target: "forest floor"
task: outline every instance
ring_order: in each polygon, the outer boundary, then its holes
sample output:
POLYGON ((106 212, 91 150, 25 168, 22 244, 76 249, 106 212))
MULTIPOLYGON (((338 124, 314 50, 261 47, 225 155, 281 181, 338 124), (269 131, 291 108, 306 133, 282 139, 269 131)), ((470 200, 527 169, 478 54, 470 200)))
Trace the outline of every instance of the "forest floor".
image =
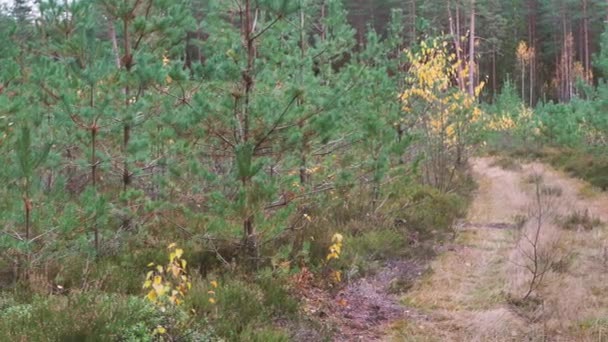
POLYGON ((608 195, 592 188, 584 182, 571 178, 541 163, 516 163, 508 167, 501 167, 495 158, 478 158, 471 161, 472 170, 479 187, 466 219, 456 225, 456 238, 431 263, 398 261, 390 262, 373 276, 356 281, 334 295, 332 309, 328 314, 338 326, 336 340, 341 341, 608 341, 608 230, 603 222, 608 222, 608 195), (543 204, 547 207, 539 238, 538 252, 550 266, 538 288, 528 300, 522 301, 530 284, 531 274, 526 267, 531 250, 529 240, 536 228, 532 220, 522 220, 534 212, 536 188, 534 178, 542 177, 543 204), (401 294, 391 293, 392 284, 404 280, 414 280, 411 289, 401 294))

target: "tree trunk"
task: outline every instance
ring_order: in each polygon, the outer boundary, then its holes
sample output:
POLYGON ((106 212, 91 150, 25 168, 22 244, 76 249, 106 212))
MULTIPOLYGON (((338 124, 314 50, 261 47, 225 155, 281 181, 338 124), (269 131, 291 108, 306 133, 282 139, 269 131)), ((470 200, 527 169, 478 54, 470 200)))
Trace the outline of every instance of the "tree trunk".
POLYGON ((533 98, 534 76, 535 54, 535 50, 532 46, 529 51, 529 106, 532 107, 533 105, 533 98))
MULTIPOLYGON (((129 122, 123 122, 123 141, 122 145, 123 161, 123 192, 126 192, 131 181, 130 177, 128 159, 128 147, 130 140, 131 130, 131 126, 129 122)), ((130 72, 133 64, 130 41, 129 28, 129 20, 125 17, 123 20, 124 49, 123 66, 127 73, 130 72)), ((130 105, 131 98, 130 97, 130 88, 128 84, 124 88, 125 102, 124 100, 125 109, 127 112, 130 105)))
MULTIPOLYGON (((96 140, 98 128, 95 120, 93 124, 90 128, 91 138, 91 182, 96 198, 97 196, 97 188, 96 177, 97 172, 96 147, 96 140)), ((96 253, 99 254, 99 231, 97 223, 97 215, 95 212, 95 216, 93 219, 94 245, 96 253)), ((93 88, 91 91, 91 107, 93 107, 93 88)))
POLYGON ((471 0, 470 26, 469 52, 469 78, 468 91, 470 96, 475 96, 475 0, 471 0))
MULTIPOLYGON (((241 130, 240 141, 245 147, 249 142, 250 116, 251 96, 254 84, 254 63, 256 57, 254 27, 255 21, 253 17, 252 0, 245 0, 244 13, 241 13, 242 19, 242 33, 247 56, 247 62, 245 70, 242 73, 242 85, 244 93, 244 102, 242 107, 242 111, 240 126, 241 130)), ((256 232, 252 210, 251 196, 248 194, 252 190, 250 184, 252 175, 248 174, 242 177, 242 185, 245 192, 245 214, 243 218, 243 229, 246 251, 252 262, 253 267, 257 269, 258 263, 258 248, 256 232)), ((255 151, 251 151, 252 155, 249 157, 253 158, 255 151)))
POLYGON ((536 35, 537 29, 537 8, 538 4, 537 0, 528 0, 528 40, 530 52, 529 65, 529 105, 532 107, 535 101, 534 95, 536 79, 536 58, 535 54, 537 50, 538 52, 536 35))
POLYGON ((590 61, 589 33, 588 5, 587 0, 583 0, 583 25, 584 47, 584 59, 585 79, 590 83, 589 77, 591 68, 590 61))
MULTIPOLYGON (((447 4, 448 16, 449 16, 450 34, 453 37, 455 52, 456 50, 457 68, 458 73, 457 82, 460 90, 463 91, 465 89, 463 77, 463 73, 460 42, 459 26, 457 22, 457 27, 456 32, 454 28, 454 23, 452 15, 450 1, 448 0, 447 4)), ((457 6, 456 10, 457 16, 457 21, 459 20, 458 15, 459 11, 457 6)))
MULTIPOLYGON (((304 131, 304 123, 300 123, 299 128, 301 132, 304 132, 300 148, 300 183, 304 186, 307 182, 308 177, 307 176, 307 137, 304 131)), ((306 43, 305 20, 305 14, 303 9, 301 9, 300 14, 300 43, 299 41, 300 48, 301 66, 299 71, 300 73, 299 77, 302 82, 304 77, 304 72, 303 68, 305 64, 304 62, 306 50, 306 43)), ((298 97, 296 104, 300 107, 304 105, 302 97, 298 97)))
POLYGON ((112 49, 115 59, 116 67, 119 68, 121 67, 120 56, 118 48, 118 44, 116 34, 116 32, 113 19, 109 18, 108 21, 108 28, 110 37, 112 44, 112 49))
POLYGON ((522 59, 521 64, 521 99, 524 104, 525 104, 525 68, 525 60, 522 59))
POLYGON ((494 45, 492 52, 492 87, 493 101, 496 97, 497 90, 497 86, 496 63, 496 48, 494 45))
POLYGON ((31 200, 27 194, 23 198, 24 205, 25 221, 25 241, 29 243, 31 235, 31 216, 32 204, 31 200))
POLYGON ((411 42, 409 43, 414 44, 416 41, 417 35, 416 28, 417 8, 416 0, 411 0, 411 23, 412 27, 411 32, 411 42))
POLYGON ((325 1, 322 1, 321 6, 321 40, 324 41, 326 40, 326 32, 325 21, 324 23, 326 16, 326 5, 325 1))

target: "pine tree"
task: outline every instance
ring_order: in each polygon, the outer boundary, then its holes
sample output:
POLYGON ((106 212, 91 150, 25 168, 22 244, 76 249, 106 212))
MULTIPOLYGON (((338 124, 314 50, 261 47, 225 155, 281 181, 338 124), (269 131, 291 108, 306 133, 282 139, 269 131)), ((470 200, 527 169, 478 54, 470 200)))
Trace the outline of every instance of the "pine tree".
POLYGON ((13 0, 12 13, 12 15, 16 18, 20 25, 22 25, 27 21, 30 19, 30 15, 32 11, 32 9, 28 0, 13 0))

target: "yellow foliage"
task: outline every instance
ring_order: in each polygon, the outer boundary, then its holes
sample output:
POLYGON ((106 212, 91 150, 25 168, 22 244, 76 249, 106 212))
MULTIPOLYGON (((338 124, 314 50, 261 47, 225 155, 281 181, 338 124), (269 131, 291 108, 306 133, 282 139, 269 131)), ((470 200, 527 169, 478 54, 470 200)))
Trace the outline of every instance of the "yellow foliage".
MULTIPOLYGON (((328 264, 333 259, 339 259, 340 255, 341 255, 344 238, 342 234, 336 232, 331 239, 332 245, 328 249, 328 253, 326 257, 326 263, 328 264)), ((333 283, 337 283, 341 282, 341 272, 337 270, 332 270, 330 274, 330 279, 333 283)))
POLYGON ((332 280, 337 283, 341 282, 341 272, 339 271, 335 271, 333 272, 332 273, 332 280))
POLYGON ((491 117, 484 122, 484 125, 487 130, 499 132, 504 132, 512 130, 518 127, 526 124, 530 122, 532 118, 533 114, 532 110, 524 106, 522 106, 518 112, 514 114, 505 113, 491 117))
POLYGON ((455 86, 468 72, 468 67, 457 60, 455 54, 447 52, 447 43, 435 40, 428 43, 422 42, 420 52, 415 53, 409 50, 404 52, 410 62, 409 75, 406 79, 408 85, 400 96, 403 106, 403 112, 407 115, 413 114, 428 135, 439 139, 444 146, 448 147, 459 143, 466 126, 481 120, 483 113, 477 104, 479 96, 485 85, 483 81, 476 86, 473 97, 455 86))
POLYGON ((329 252, 326 258, 327 261, 330 261, 332 259, 338 259, 340 255, 342 246, 343 237, 341 234, 337 233, 332 236, 332 244, 329 248, 329 252))
POLYGON ((332 242, 336 243, 340 243, 341 244, 343 240, 343 236, 341 234, 337 233, 335 234, 334 234, 332 238, 332 242))
POLYGON ((524 41, 520 41, 517 47, 516 52, 516 56, 521 65, 524 66, 528 64, 533 59, 535 55, 535 51, 533 47, 528 47, 527 43, 524 41))
MULTIPOLYGON (((208 299, 209 303, 214 304, 216 304, 217 300, 216 299, 216 293, 214 290, 210 290, 206 292, 208 293, 210 297, 208 299)), ((218 288, 219 285, 217 281, 214 280, 210 282, 211 287, 215 289, 218 288)))
POLYGON ((191 287, 191 283, 187 274, 186 269, 187 262, 182 257, 184 252, 183 249, 177 248, 174 242, 167 247, 171 251, 169 257, 169 262, 166 266, 156 265, 150 262, 147 267, 153 267, 153 269, 147 272, 145 280, 142 287, 145 289, 150 289, 145 296, 148 300, 159 306, 163 310, 165 309, 164 305, 168 304, 175 305, 179 305, 183 303, 183 299, 191 287))
POLYGON ((153 334, 155 335, 158 334, 162 334, 160 335, 167 333, 166 328, 163 328, 165 327, 159 325, 159 327, 158 325, 156 329, 155 329, 153 334))

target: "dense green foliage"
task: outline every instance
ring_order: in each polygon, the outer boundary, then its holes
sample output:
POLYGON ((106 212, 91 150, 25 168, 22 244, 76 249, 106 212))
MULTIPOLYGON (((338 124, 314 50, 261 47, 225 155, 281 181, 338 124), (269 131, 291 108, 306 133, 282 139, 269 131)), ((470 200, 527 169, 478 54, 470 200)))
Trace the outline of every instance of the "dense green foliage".
MULTIPOLYGON (((548 31, 536 34, 529 48, 518 51, 526 23, 521 20, 526 1, 453 2, 447 9, 442 2, 291 0, 96 0, 64 1, 45 0, 32 7, 23 0, 0 12, 0 32, 6 41, 0 48, 0 180, 0 303, 0 336, 33 341, 73 340, 128 341, 177 340, 286 341, 301 329, 318 332, 317 339, 331 337, 332 329, 303 314, 296 293, 304 276, 312 274, 314 286, 330 290, 375 270, 381 260, 432 255, 434 245, 452 237, 452 222, 464 215, 473 184, 466 171, 467 157, 482 143, 495 150, 537 152, 548 145, 561 151, 551 159, 603 188, 608 188, 608 161, 605 157, 608 129, 608 82, 608 32, 586 46, 597 46, 592 77, 570 73, 549 84, 568 42, 567 34, 548 48, 540 45, 540 36, 554 37, 548 31), (162 285, 169 244, 179 253, 173 294, 162 285), (465 31, 471 12, 485 29, 468 42, 465 31), (165 307, 145 295, 180 297, 165 307), (560 84, 577 81, 565 98, 560 84), (458 32, 449 33, 454 17, 458 22, 458 32), (525 75, 511 83, 508 75, 525 75), (493 72, 484 87, 486 69, 493 72)), ((588 14, 604 13, 599 2, 589 0, 588 14)), ((560 18, 543 9, 542 27, 560 18)), ((544 9, 559 3, 530 1, 544 9)), ((594 21, 586 27, 596 34, 600 26, 594 21)), ((573 12, 577 5, 569 2, 562 11, 573 12)))
MULTIPOLYGON (((608 150, 608 122, 606 116, 608 93, 608 84, 604 78, 600 78, 597 86, 584 86, 584 96, 574 98, 568 102, 542 102, 532 109, 526 108, 511 86, 506 85, 494 105, 487 107, 487 112, 495 117, 509 117, 514 124, 503 130, 499 129, 488 133, 490 150, 502 150, 517 156, 532 157, 540 157, 574 175, 589 181, 593 185, 604 190, 608 188, 608 161, 606 157, 608 150)), ((607 32, 602 35, 602 50, 594 56, 594 66, 606 76, 608 58, 607 32)))
MULTIPOLYGON (((470 184, 464 169, 464 159, 449 157, 450 165, 437 164, 429 148, 421 148, 422 136, 435 137, 413 113, 404 114, 400 95, 405 80, 406 56, 401 54, 406 34, 403 13, 392 10, 387 31, 366 31, 366 45, 357 47, 356 34, 341 1, 161 1, 84 0, 75 2, 43 1, 30 11, 24 1, 0 18, 0 30, 7 40, 0 50, 0 180, 7 185, 0 190, 0 268, 6 301, 1 308, 0 335, 29 340, 193 340, 284 341, 295 332, 272 322, 279 320, 330 336, 332 328, 315 328, 315 322, 302 319, 293 279, 314 270, 316 286, 332 287, 372 271, 378 260, 410 256, 417 250, 432 251, 432 240, 449 237, 451 223, 462 214, 470 184), (330 262, 328 249, 337 235, 345 243, 330 262), (436 188, 434 173, 450 174, 450 181, 436 188), (165 269, 166 248, 171 242, 172 259, 165 269)), ((424 64, 417 44, 408 57, 424 64)), ((412 71, 411 83, 424 75, 412 71)), ((442 89, 447 94, 460 93, 460 89, 442 89)), ((440 153, 443 158, 454 153, 451 148, 440 153)))

